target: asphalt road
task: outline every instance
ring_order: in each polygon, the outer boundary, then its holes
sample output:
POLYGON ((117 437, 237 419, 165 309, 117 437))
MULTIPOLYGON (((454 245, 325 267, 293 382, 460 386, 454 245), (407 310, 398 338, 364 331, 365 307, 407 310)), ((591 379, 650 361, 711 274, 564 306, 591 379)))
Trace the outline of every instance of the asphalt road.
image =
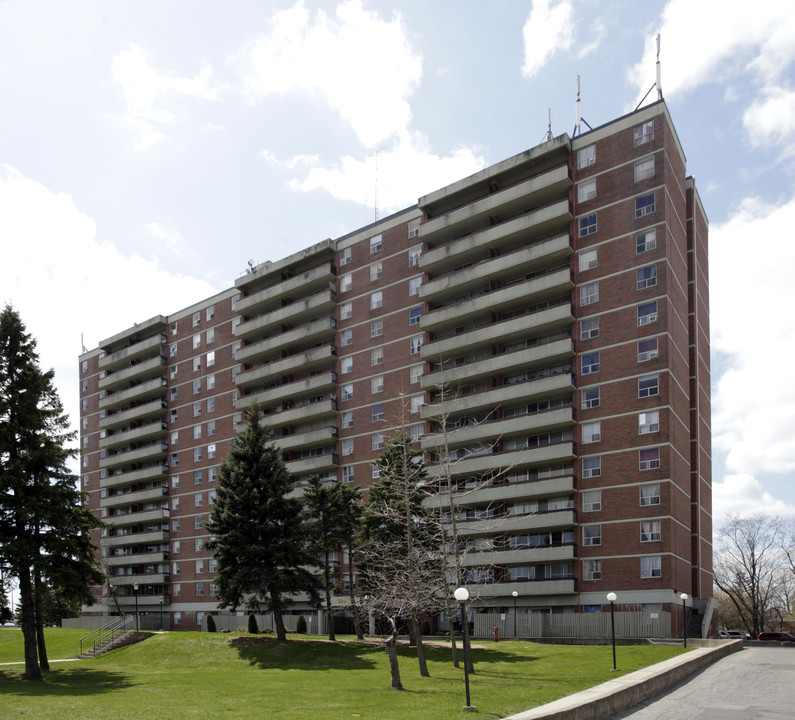
POLYGON ((611 716, 611 720, 791 720, 795 715, 795 647, 745 648, 714 663, 664 694, 651 699, 621 714, 611 716))

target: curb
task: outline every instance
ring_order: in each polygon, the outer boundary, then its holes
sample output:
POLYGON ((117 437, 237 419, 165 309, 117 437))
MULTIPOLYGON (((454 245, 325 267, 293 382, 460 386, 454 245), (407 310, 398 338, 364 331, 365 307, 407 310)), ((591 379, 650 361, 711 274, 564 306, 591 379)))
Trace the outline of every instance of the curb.
POLYGON ((696 649, 681 656, 667 660, 547 704, 503 718, 503 720, 601 720, 665 691, 712 663, 743 648, 743 641, 698 640, 693 638, 692 644, 696 649))

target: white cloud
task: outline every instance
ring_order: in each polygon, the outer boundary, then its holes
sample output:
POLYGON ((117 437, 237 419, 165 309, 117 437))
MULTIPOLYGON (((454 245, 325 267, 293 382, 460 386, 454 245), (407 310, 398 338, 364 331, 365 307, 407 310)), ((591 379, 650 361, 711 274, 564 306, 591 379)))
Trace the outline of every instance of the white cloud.
POLYGON ((180 255, 187 247, 184 239, 178 231, 162 227, 159 223, 151 222, 145 226, 146 231, 153 237, 162 242, 162 247, 164 247, 176 255, 180 255))
POLYGON ((571 46, 573 9, 570 1, 554 3, 549 0, 534 0, 532 10, 523 28, 525 60, 522 70, 524 76, 533 77, 558 50, 568 50, 571 46))
POLYGON ((795 356, 795 315, 788 311, 795 303, 795 286, 791 278, 791 269, 795 264, 795 249, 791 229, 795 224, 795 197, 774 206, 750 197, 743 203, 727 222, 710 228, 710 254, 712 349, 728 358, 728 370, 714 383, 713 406, 713 438, 716 451, 726 453, 726 465, 729 472, 755 476, 795 472, 795 444, 791 440, 795 427, 795 385, 787 379, 787 360, 795 356))
POLYGON ((771 86, 762 91, 761 96, 752 103, 746 110, 743 116, 743 122, 752 144, 757 147, 773 145, 778 146, 785 145, 787 155, 795 153, 795 91, 775 86, 771 86))
POLYGON ((207 283, 193 278, 171 274, 160 268, 157 260, 122 254, 109 242, 98 241, 95 221, 76 208, 70 196, 52 191, 8 166, 0 166, 0 236, 3 240, 3 261, 0 265, 0 303, 10 303, 19 313, 29 332, 37 341, 42 367, 55 369, 55 379, 60 396, 75 428, 78 420, 78 356, 81 351, 81 334, 85 333, 84 342, 90 349, 122 328, 155 316, 175 311, 219 291, 207 283))
POLYGON ((291 181, 290 186, 294 189, 306 192, 317 189, 324 189, 338 199, 351 201, 364 205, 374 206, 377 194, 379 213, 383 215, 402 209, 416 203, 419 196, 476 172, 485 166, 485 160, 470 148, 460 148, 447 157, 441 157, 431 152, 424 137, 418 133, 403 133, 394 147, 360 160, 349 156, 343 157, 337 167, 313 167, 305 179, 291 181))
POLYGON ((253 99, 275 93, 299 92, 320 98, 350 124, 361 142, 369 149, 407 129, 413 115, 408 101, 422 76, 422 57, 414 52, 404 29, 401 16, 396 12, 390 21, 383 20, 374 12, 363 10, 361 0, 350 0, 339 5, 333 18, 319 9, 312 19, 303 1, 299 0, 293 7, 275 14, 270 34, 256 39, 247 54, 252 67, 246 81, 246 90, 253 99))
POLYGON ((124 91, 128 108, 124 120, 138 135, 136 149, 142 150, 161 141, 166 136, 158 129, 175 121, 173 103, 174 96, 182 96, 213 101, 216 97, 212 69, 205 65, 198 74, 191 78, 184 78, 160 73, 148 63, 145 51, 136 45, 131 45, 128 49, 120 52, 112 59, 111 72, 124 91))
POLYGON ((713 524, 716 531, 725 522, 730 514, 749 516, 757 514, 774 515, 795 514, 795 506, 775 498, 770 492, 766 490, 758 479, 750 475, 741 473, 725 475, 722 482, 714 482, 713 487, 713 524))

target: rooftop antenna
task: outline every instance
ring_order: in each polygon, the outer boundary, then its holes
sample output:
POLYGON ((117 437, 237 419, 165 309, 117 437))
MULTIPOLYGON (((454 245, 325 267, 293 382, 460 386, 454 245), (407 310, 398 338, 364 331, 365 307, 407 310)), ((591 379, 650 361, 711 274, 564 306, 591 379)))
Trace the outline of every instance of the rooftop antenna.
POLYGON ((657 87, 658 100, 662 100, 663 98, 661 83, 661 74, 660 55, 661 37, 659 32, 656 37, 657 51, 656 58, 656 81, 639 102, 635 109, 637 111, 646 99, 651 91, 655 87, 657 87))
POLYGON ((247 263, 248 267, 246 271, 248 273, 252 273, 254 268, 255 262, 253 258, 252 258, 247 261, 247 263))
POLYGON ((593 129, 582 116, 581 107, 581 87, 580 76, 578 73, 577 78, 577 96, 575 114, 575 125, 573 133, 573 136, 578 136, 581 132, 581 126, 583 122, 591 130, 593 129))
POLYGON ((375 152, 375 176, 374 199, 374 221, 377 222, 379 218, 378 207, 378 154, 379 150, 377 149, 375 152))
POLYGON ((82 353, 84 353, 88 352, 88 351, 84 343, 84 337, 82 332, 81 335, 81 339, 82 353))
POLYGON ((551 108, 552 107, 548 108, 548 129, 546 137, 546 141, 551 141, 553 137, 551 126, 551 108))

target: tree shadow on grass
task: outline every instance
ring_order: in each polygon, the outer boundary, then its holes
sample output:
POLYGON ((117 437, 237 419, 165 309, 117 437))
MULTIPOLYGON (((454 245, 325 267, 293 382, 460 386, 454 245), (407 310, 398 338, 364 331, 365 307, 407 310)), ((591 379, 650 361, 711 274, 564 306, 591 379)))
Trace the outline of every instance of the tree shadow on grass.
POLYGON ((285 641, 279 641, 274 638, 257 636, 241 636, 230 639, 230 644, 236 649, 240 658, 262 669, 288 670, 293 669, 311 670, 348 669, 368 669, 373 667, 376 661, 376 655, 385 651, 383 645, 378 644, 354 642, 333 642, 289 639, 285 641))
POLYGON ((60 668, 43 672, 41 681, 29 681, 23 679, 23 670, 17 672, 0 669, 0 695, 12 695, 37 697, 56 696, 78 696, 98 694, 128 688, 134 685, 124 673, 88 668, 82 664, 78 667, 60 668))

